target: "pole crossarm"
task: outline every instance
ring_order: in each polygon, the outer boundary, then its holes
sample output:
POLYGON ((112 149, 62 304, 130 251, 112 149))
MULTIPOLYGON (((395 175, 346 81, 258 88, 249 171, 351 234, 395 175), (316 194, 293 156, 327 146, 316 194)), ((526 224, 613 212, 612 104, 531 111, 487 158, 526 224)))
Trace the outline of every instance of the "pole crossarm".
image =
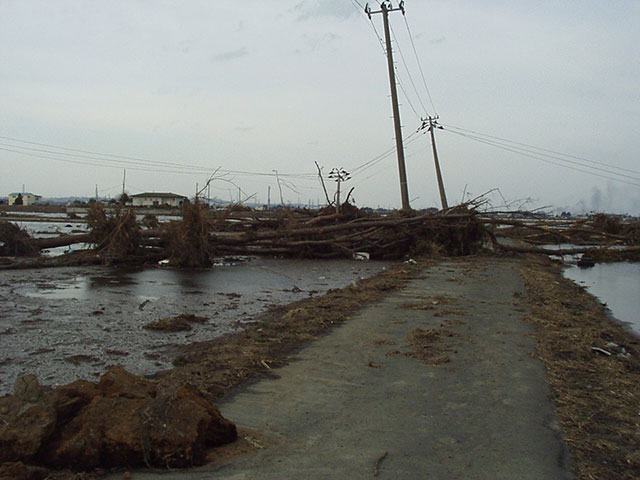
POLYGON ((404 1, 401 1, 397 7, 393 8, 390 1, 385 1, 381 3, 381 9, 376 11, 371 10, 368 3, 366 4, 364 9, 368 16, 371 21, 371 15, 385 12, 401 11, 405 16, 404 1))

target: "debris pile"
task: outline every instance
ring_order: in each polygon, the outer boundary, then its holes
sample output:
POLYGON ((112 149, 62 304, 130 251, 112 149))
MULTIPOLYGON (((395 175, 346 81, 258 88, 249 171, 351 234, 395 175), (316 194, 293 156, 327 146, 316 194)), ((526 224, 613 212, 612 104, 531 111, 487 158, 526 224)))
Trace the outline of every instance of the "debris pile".
MULTIPOLYGON (((88 216, 91 233, 33 240, 36 247, 47 248, 91 241, 101 262, 152 263, 160 261, 182 268, 211 267, 213 257, 228 255, 271 255, 304 258, 349 258, 394 260, 409 256, 462 256, 476 253, 489 238, 497 251, 512 251, 524 253, 550 253, 540 246, 558 243, 575 245, 559 253, 564 254, 586 253, 597 261, 636 260, 640 258, 640 223, 602 214, 579 220, 571 220, 512 213, 480 213, 478 202, 468 202, 445 210, 428 212, 402 211, 380 214, 345 203, 339 213, 328 207, 319 211, 281 209, 270 211, 258 211, 239 206, 222 209, 211 209, 196 198, 195 202, 183 204, 182 220, 158 224, 155 218, 147 217, 138 224, 133 210, 118 206, 113 214, 107 214, 100 204, 94 202, 88 216), (516 240, 508 243, 499 239, 516 240)), ((96 260, 95 255, 84 260, 93 264, 96 260)))
POLYGON ((640 223, 628 220, 622 221, 619 217, 603 214, 597 214, 590 218, 573 220, 562 219, 538 218, 517 219, 500 217, 483 218, 484 224, 493 226, 489 233, 496 249, 503 251, 513 251, 523 253, 538 253, 549 254, 549 250, 542 249, 541 245, 558 244, 569 244, 573 246, 559 250, 563 254, 587 254, 596 261, 612 261, 629 260, 636 261, 640 259, 640 223), (518 245, 498 243, 497 236, 518 241, 518 245))
POLYGON ((183 206, 183 220, 175 222, 171 222, 162 229, 161 239, 167 248, 167 254, 172 264, 182 267, 209 267, 212 263, 210 257, 212 252, 210 242, 210 233, 212 229, 212 221, 205 206, 196 199, 195 203, 185 202, 183 206))
POLYGON ((261 230, 238 233, 221 233, 212 235, 212 242, 217 252, 227 254, 259 254, 292 256, 307 258, 332 258, 343 257, 352 258, 359 252, 367 252, 370 259, 398 259, 407 255, 430 254, 441 252, 450 255, 467 255, 475 252, 480 248, 484 235, 482 224, 475 219, 475 212, 469 210, 461 213, 397 215, 388 217, 376 216, 361 217, 345 222, 324 224, 322 216, 315 217, 300 226, 261 230))
POLYGON ((39 254, 39 249, 34 243, 27 232, 15 224, 0 219, 0 256, 33 256, 39 254))
POLYGON ((235 425, 222 417, 219 411, 198 388, 187 384, 171 389, 158 389, 155 383, 133 375, 119 367, 112 367, 101 378, 98 384, 80 380, 54 389, 41 386, 34 375, 19 377, 15 383, 14 394, 0 398, 0 463, 15 462, 58 469, 84 470, 117 466, 154 466, 166 468, 190 466, 205 463, 206 449, 234 441, 237 435, 235 425))
POLYGON ((91 206, 87 215, 87 220, 90 231, 90 236, 91 242, 95 244, 95 249, 103 253, 107 259, 119 259, 127 256, 139 254, 141 241, 141 230, 136 220, 135 212, 132 208, 125 209, 119 206, 112 215, 107 214, 100 203, 94 202, 91 206))

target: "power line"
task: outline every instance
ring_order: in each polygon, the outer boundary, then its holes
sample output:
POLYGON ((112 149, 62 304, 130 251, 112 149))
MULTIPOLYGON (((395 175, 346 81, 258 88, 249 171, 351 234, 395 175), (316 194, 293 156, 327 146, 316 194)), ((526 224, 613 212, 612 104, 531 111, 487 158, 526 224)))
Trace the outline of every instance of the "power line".
MULTIPOLYGON (((361 173, 376 165, 390 156, 396 152, 395 147, 392 147, 368 161, 352 169, 351 170, 352 174, 361 173)), ((414 132, 408 136, 404 139, 403 144, 406 146, 418 140, 419 136, 415 136, 418 132, 414 132)))
POLYGON ((605 163, 570 154, 560 152, 545 148, 511 140, 500 137, 482 133, 476 131, 450 125, 442 124, 448 128, 471 133, 483 137, 499 140, 511 144, 525 147, 566 157, 615 169, 631 173, 640 174, 640 171, 625 168, 605 163))
MULTIPOLYGON (((212 167, 205 167, 179 163, 145 159, 131 156, 105 153, 19 139, 0 135, 0 139, 32 145, 46 147, 45 149, 9 144, 4 142, 0 143, 1 150, 36 157, 86 165, 123 168, 122 166, 142 171, 161 171, 165 173, 178 173, 195 174, 210 173, 212 167), (157 170, 158 166, 170 170, 157 170), (32 155, 28 152, 38 152, 32 155), (49 149, 57 149, 58 151, 49 149)), ((273 176, 272 173, 239 170, 219 169, 222 173, 238 175, 257 176, 273 176)), ((296 178, 315 178, 315 173, 282 173, 281 176, 296 178)))
MULTIPOLYGON (((407 73, 407 75, 419 102, 422 107, 424 113, 427 114, 427 110, 418 91, 405 59, 397 37, 392 27, 390 27, 393 36, 399 53, 403 64, 407 73)), ((411 107, 419 118, 423 117, 417 113, 413 107, 413 105, 411 107)), ((405 91, 405 96, 407 96, 406 93, 405 91)), ((411 103, 407 97, 410 104, 411 103)))
MULTIPOLYGON (((502 144, 471 135, 453 131, 448 129, 447 131, 466 138, 514 153, 541 161, 550 164, 581 172, 602 178, 604 178, 623 183, 640 187, 640 183, 636 183, 621 179, 610 175, 617 175, 636 180, 638 180, 634 177, 607 171, 602 169, 597 169, 607 172, 609 175, 604 175, 593 171, 587 170, 544 158, 541 157, 534 153, 527 153, 527 150, 521 148, 506 146, 502 144)), ((593 167, 587 166, 577 163, 586 168, 597 168, 593 167)), ((567 160, 558 159, 565 162, 567 160)))
POLYGON ((427 93, 429 100, 434 111, 434 115, 438 117, 438 114, 431 95, 429 88, 428 88, 424 73, 421 64, 413 38, 413 36, 411 33, 407 19, 405 14, 404 19, 407 30, 413 49, 414 53, 419 69, 423 82, 423 84, 427 93))

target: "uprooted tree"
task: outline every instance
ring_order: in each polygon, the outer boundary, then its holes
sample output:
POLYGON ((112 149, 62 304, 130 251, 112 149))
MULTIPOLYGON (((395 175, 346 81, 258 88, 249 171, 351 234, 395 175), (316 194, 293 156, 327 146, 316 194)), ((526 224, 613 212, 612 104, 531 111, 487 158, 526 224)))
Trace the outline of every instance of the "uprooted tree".
POLYGON ((187 201, 182 206, 183 220, 167 223, 161 231, 161 237, 167 249, 168 256, 172 263, 181 267, 207 267, 211 265, 211 256, 210 233, 212 229, 212 220, 208 215, 206 207, 197 199, 192 203, 187 201))
POLYGON ((87 216, 87 221, 90 232, 90 239, 96 250, 103 253, 108 258, 119 258, 139 254, 141 250, 141 230, 136 219, 135 211, 130 208, 123 208, 120 204, 111 215, 106 212, 100 203, 94 202, 90 207, 87 216))

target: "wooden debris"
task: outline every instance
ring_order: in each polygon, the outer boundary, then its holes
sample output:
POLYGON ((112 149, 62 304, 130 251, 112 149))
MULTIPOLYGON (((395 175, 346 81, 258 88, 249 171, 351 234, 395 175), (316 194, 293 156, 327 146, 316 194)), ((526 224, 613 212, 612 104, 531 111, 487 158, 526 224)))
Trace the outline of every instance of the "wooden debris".
POLYGON ((379 467, 381 463, 388 455, 388 451, 385 451, 376 461, 374 465, 374 471, 373 476, 376 477, 378 476, 379 472, 379 467))

